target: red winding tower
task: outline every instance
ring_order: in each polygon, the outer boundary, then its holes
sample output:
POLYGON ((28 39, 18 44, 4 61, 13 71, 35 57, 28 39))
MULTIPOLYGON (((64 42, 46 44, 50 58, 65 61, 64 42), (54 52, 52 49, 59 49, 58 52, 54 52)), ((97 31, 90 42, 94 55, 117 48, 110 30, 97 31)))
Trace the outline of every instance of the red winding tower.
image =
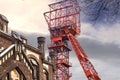
POLYGON ((63 0, 56 3, 51 4, 49 5, 50 9, 50 11, 49 12, 45 12, 44 15, 49 27, 51 43, 49 47, 48 47, 50 52, 53 51, 54 51, 55 63, 56 67, 55 71, 55 75, 54 80, 69 80, 71 76, 69 71, 69 67, 71 67, 71 63, 69 61, 69 52, 71 51, 68 45, 69 40, 71 44, 81 65, 88 79, 89 80, 101 80, 98 75, 98 74, 89 60, 87 56, 76 39, 76 35, 80 34, 80 9, 79 4, 77 0, 63 0))

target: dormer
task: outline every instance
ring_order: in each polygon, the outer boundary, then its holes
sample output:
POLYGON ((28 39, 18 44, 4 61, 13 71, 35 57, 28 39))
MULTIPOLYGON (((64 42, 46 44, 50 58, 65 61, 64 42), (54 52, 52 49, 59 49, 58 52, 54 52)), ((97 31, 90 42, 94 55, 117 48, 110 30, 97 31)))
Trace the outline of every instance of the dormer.
POLYGON ((0 31, 2 31, 6 33, 8 33, 8 20, 4 15, 0 14, 0 31))

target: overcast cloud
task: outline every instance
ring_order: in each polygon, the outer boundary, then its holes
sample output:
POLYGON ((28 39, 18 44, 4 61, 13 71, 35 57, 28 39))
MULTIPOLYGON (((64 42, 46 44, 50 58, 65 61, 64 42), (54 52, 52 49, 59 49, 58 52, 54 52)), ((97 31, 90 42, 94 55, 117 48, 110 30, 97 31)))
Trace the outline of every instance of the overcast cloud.
MULTIPOLYGON (((120 30, 120 26, 119 28, 120 23, 110 24, 97 24, 93 25, 88 22, 86 22, 83 20, 81 20, 81 36, 76 37, 83 48, 99 74, 102 80, 120 80, 120 77, 118 73, 120 73, 120 58, 119 60, 120 54, 120 38, 119 34, 120 30)), ((28 42, 33 45, 36 46, 37 46, 37 39, 35 39, 39 36, 45 36, 46 38, 46 46, 45 51, 46 49, 46 54, 48 53, 47 46, 48 44, 49 46, 49 34, 47 26, 47 24, 45 21, 43 14, 44 12, 48 11, 48 4, 54 2, 54 0, 12 0, 0 0, 0 13, 4 15, 8 18, 9 22, 9 29, 18 31, 21 34, 28 38, 28 42)), ((82 69, 81 68, 79 63, 73 51, 71 53, 71 57, 70 59, 73 65, 73 67, 71 68, 72 78, 69 80, 87 80, 87 79, 82 69)), ((80 16, 86 16, 84 15, 80 14, 82 15, 80 16)))

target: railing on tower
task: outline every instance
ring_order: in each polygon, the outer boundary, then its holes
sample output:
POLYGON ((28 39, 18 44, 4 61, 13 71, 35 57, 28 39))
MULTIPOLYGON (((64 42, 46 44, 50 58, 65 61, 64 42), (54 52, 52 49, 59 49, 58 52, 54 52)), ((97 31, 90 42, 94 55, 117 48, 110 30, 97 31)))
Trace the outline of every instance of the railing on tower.
POLYGON ((77 0, 64 0, 56 3, 54 3, 49 5, 50 9, 50 11, 49 12, 45 12, 44 15, 46 20, 48 24, 49 29, 53 29, 55 27, 56 28, 60 28, 65 26, 69 26, 70 25, 73 29, 74 27, 74 29, 78 35, 80 32, 80 11, 79 2, 78 4, 77 0), (72 25, 74 26, 71 26, 72 25))
MULTIPOLYGON (((69 52, 71 51, 68 46, 68 41, 72 43, 71 44, 81 65, 88 79, 89 80, 100 80, 100 79, 97 72, 96 71, 81 47, 78 42, 75 38, 76 35, 79 34, 80 34, 80 9, 79 4, 77 0, 63 0, 49 5, 50 9, 50 11, 49 12, 45 12, 44 14, 47 24, 48 22, 48 27, 50 32, 51 38, 50 36, 51 41, 51 45, 48 47, 50 51, 50 56, 52 51, 53 52, 55 53, 52 53, 52 57, 51 58, 55 57, 55 64, 56 68, 55 75, 55 80, 69 80, 71 76, 70 77, 69 71, 69 67, 71 67, 71 65, 69 65, 69 52), (68 61, 64 63, 64 61, 68 61)), ((52 60, 54 60, 53 58, 52 60)))
POLYGON ((57 2, 49 5, 50 9, 50 11, 49 12, 45 12, 44 15, 46 20, 48 24, 48 26, 50 33, 51 43, 49 47, 48 47, 50 52, 53 51, 54 51, 55 63, 56 67, 55 74, 55 78, 53 79, 58 80, 69 80, 72 75, 71 74, 69 71, 69 67, 73 66, 72 65, 69 61, 69 53, 71 50, 68 45, 68 39, 66 33, 68 32, 64 30, 68 28, 69 28, 68 33, 69 31, 70 30, 73 35, 79 34, 80 32, 80 11, 79 2, 78 4, 77 0, 62 0, 64 1, 57 2))

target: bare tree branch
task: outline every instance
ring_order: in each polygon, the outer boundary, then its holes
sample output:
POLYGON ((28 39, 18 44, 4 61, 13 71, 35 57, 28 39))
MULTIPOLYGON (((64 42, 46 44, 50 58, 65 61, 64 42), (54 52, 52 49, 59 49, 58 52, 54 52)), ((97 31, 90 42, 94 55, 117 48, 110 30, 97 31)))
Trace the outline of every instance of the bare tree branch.
POLYGON ((80 0, 81 6, 80 4, 82 12, 88 17, 86 18, 92 21, 105 21, 110 22, 115 21, 119 21, 120 17, 120 0, 80 0))

